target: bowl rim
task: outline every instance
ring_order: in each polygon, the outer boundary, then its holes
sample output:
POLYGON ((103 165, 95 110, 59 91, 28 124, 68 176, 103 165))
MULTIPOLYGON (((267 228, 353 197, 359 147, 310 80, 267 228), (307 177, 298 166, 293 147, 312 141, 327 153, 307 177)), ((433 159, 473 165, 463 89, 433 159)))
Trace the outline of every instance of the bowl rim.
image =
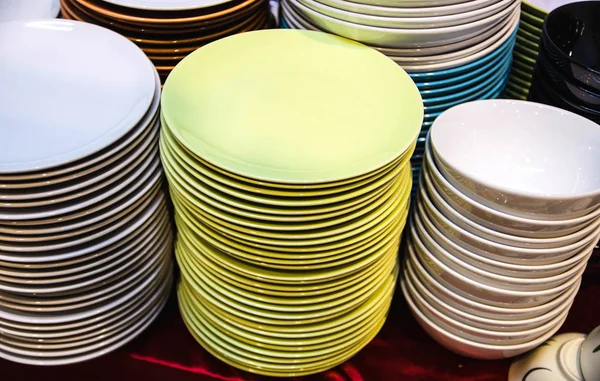
MULTIPOLYGON (((517 190, 477 179, 477 176, 468 173, 463 170, 459 170, 454 166, 448 163, 435 147, 435 132, 443 122, 438 118, 433 123, 430 130, 430 138, 431 150, 439 161, 458 172, 462 175, 474 182, 483 186, 506 193, 510 193, 520 197, 536 198, 540 200, 549 201, 556 200, 573 202, 582 198, 600 196, 600 188, 594 190, 581 193, 568 195, 564 194, 554 194, 550 195, 528 191, 517 190)), ((460 104, 451 108, 456 110, 460 108, 480 106, 487 104, 494 104, 502 106, 511 105, 520 105, 521 109, 526 108, 526 112, 534 108, 538 111, 545 110, 550 113, 566 115, 570 118, 587 125, 591 128, 597 129, 600 135, 600 126, 596 123, 582 116, 572 112, 556 107, 538 103, 518 100, 500 99, 484 99, 460 104)), ((596 209, 600 212, 600 205, 596 209)))
POLYGON ((416 275, 409 260, 405 265, 407 273, 405 273, 405 278, 408 278, 419 293, 422 292, 427 296, 421 296, 426 299, 429 298, 444 308, 457 315, 485 324, 504 326, 515 326, 531 324, 535 324, 541 321, 551 320, 560 314, 560 311, 565 309, 573 303, 576 293, 572 291, 559 305, 545 313, 536 317, 517 320, 507 320, 495 319, 478 316, 450 305, 435 295, 425 287, 421 281, 416 275))
POLYGON ((588 67, 582 63, 574 59, 570 56, 565 53, 556 45, 552 39, 548 30, 548 25, 552 20, 553 17, 557 17, 559 11, 567 11, 571 8, 576 8, 584 6, 588 6, 591 4, 596 4, 597 7, 599 2, 595 1, 577 1, 575 2, 570 2, 556 8, 549 13, 546 17, 542 30, 542 41, 547 42, 552 45, 550 47, 561 54, 561 56, 570 62, 575 64, 587 71, 595 74, 600 76, 600 70, 596 70, 592 68, 588 67))
POLYGON ((408 291, 411 292, 411 296, 414 296, 418 303, 422 304, 439 319, 449 324, 457 325, 461 330, 470 331, 471 333, 482 334, 487 334, 495 337, 498 339, 515 336, 526 336, 536 334, 547 331, 564 319, 569 312, 569 307, 574 301, 570 300, 565 308, 561 309, 559 313, 548 321, 536 327, 520 331, 497 331, 490 329, 484 329, 468 325, 468 324, 458 321, 446 315, 430 303, 414 289, 414 285, 411 284, 411 278, 403 278, 408 288, 408 291))
MULTIPOLYGON (((455 278, 458 278, 461 282, 466 283, 473 287, 505 296, 526 297, 545 296, 554 294, 566 290, 578 280, 580 276, 575 276, 563 283, 557 286, 545 290, 535 291, 522 291, 505 289, 481 283, 473 280, 461 274, 440 261, 425 248, 422 252, 438 267, 455 278)), ((409 246, 412 244, 411 239, 416 238, 419 242, 420 240, 412 223, 410 227, 409 246)), ((581 274, 585 268, 585 267, 579 270, 581 274)), ((421 246, 425 247, 422 242, 420 242, 421 246)))
MULTIPOLYGON (((570 277, 574 276, 582 270, 586 265, 586 261, 582 261, 566 271, 560 274, 547 277, 533 278, 522 278, 515 276, 509 276, 497 274, 482 269, 468 263, 460 259, 450 253, 433 240, 431 242, 435 247, 437 253, 441 253, 443 257, 477 275, 494 281, 505 282, 511 285, 515 284, 519 286, 524 286, 534 284, 541 282, 555 282, 563 280, 567 282, 570 277)), ((433 255, 423 242, 422 238, 418 237, 417 245, 423 250, 426 250, 429 254, 433 255)), ((595 245, 597 241, 595 239, 590 245, 595 245)), ((587 252, 591 255, 591 251, 587 252)))
MULTIPOLYGON (((581 250, 581 252, 564 261, 561 261, 556 263, 543 265, 525 265, 515 264, 507 262, 503 262, 481 256, 466 249, 453 242, 440 232, 430 220, 428 216, 422 215, 420 212, 413 215, 419 219, 414 221, 427 230, 419 230, 425 237, 428 241, 436 242, 438 246, 442 247, 442 245, 438 243, 432 235, 430 231, 432 228, 438 231, 435 235, 451 246, 454 249, 466 256, 493 266, 497 266, 504 269, 516 271, 533 271, 556 270, 572 265, 589 255, 587 251, 587 247, 581 250)), ((592 241, 591 246, 596 244, 592 241)))
POLYGON ((551 309, 555 308, 571 295, 575 295, 579 289, 581 284, 581 279, 579 279, 556 298, 538 306, 526 307, 503 307, 485 304, 468 298, 461 295, 446 287, 431 275, 420 262, 417 255, 411 246, 407 245, 409 253, 408 259, 414 265, 415 273, 422 274, 435 288, 444 290, 444 292, 451 294, 453 298, 457 299, 475 308, 479 308, 491 313, 510 314, 520 314, 535 313, 546 310, 550 307, 551 309))
MULTIPOLYGON (((440 194, 444 192, 437 189, 436 184, 437 173, 431 171, 429 163, 426 161, 423 166, 425 169, 421 175, 424 180, 425 184, 432 184, 427 186, 428 194, 441 202, 446 209, 454 216, 471 226, 475 225, 475 228, 479 229, 488 234, 508 240, 513 240, 522 243, 541 244, 550 243, 548 244, 558 243, 581 236, 581 239, 600 227, 600 219, 591 219, 589 225, 575 232, 562 236, 550 238, 537 238, 523 237, 502 232, 491 229, 477 223, 462 215, 447 202, 440 194), (435 189, 436 194, 429 189, 435 189)), ((446 186, 447 179, 438 179, 446 186)), ((459 192, 459 189, 449 189, 455 193, 459 192)), ((442 176, 438 169, 438 173, 442 176)))
POLYGON ((404 281, 401 279, 400 286, 411 311, 417 314, 419 319, 423 321, 428 326, 440 334, 450 339, 475 348, 498 351, 517 350, 532 348, 544 342, 556 332, 553 330, 535 340, 520 344, 506 345, 495 345, 480 343, 459 337, 445 330, 434 323, 428 318, 416 307, 414 302, 407 293, 404 281))

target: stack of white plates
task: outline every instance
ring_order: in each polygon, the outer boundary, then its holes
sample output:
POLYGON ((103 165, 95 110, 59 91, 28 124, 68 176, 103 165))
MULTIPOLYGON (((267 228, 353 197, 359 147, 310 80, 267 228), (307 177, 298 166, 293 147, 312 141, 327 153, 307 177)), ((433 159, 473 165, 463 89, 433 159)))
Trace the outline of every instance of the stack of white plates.
POLYGON ((151 63, 135 45, 117 34, 93 25, 61 20, 4 23, 0 25, 1 84, 0 101, 0 357, 28 364, 49 365, 72 363, 93 358, 125 344, 152 322, 166 301, 171 282, 171 230, 161 183, 162 172, 158 153, 160 81, 151 63))
POLYGON ((36 19, 43 19, 56 18, 60 12, 60 5, 59 0, 31 0, 27 1, 17 0, 2 0, 0 3, 0 22, 6 22, 19 20, 36 19))
POLYGON ((407 74, 386 57, 373 50, 336 36, 309 31, 270 30, 235 35, 203 47, 182 61, 167 80, 163 94, 161 152, 173 200, 178 231, 177 258, 183 277, 178 289, 180 309, 186 325, 199 343, 216 357, 236 367, 264 375, 289 376, 316 373, 338 365, 354 355, 374 337, 384 323, 396 284, 398 244, 406 221, 412 179, 409 161, 423 116, 419 93, 407 74))
POLYGON ((439 342, 451 350, 470 357, 492 359, 517 355, 540 345, 558 330, 566 318, 580 283, 581 276, 600 234, 600 127, 582 117, 553 107, 522 101, 497 100, 467 103, 448 110, 433 123, 415 213, 412 220, 402 287, 413 313, 423 328, 439 342))
POLYGON ((473 100, 497 98, 503 91, 510 71, 515 35, 519 22, 520 0, 443 0, 434 2, 423 0, 377 1, 375 5, 372 1, 362 0, 352 2, 345 0, 282 0, 281 23, 284 28, 322 30, 361 42, 378 50, 389 57, 408 72, 421 92, 425 110, 425 114, 421 137, 412 160, 415 184, 421 167, 425 136, 434 119, 445 110, 455 105, 473 100))

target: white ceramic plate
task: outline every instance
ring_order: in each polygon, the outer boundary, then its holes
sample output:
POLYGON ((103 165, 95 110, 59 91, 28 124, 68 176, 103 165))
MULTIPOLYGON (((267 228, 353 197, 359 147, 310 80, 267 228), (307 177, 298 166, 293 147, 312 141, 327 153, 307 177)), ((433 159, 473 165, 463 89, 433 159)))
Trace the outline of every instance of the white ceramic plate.
POLYGON ((35 19, 48 19, 55 18, 59 15, 60 7, 59 0, 0 0, 0 22, 35 19))
POLYGON ((513 10, 519 7, 520 2, 515 2, 509 7, 485 19, 457 26, 425 29, 404 29, 373 27, 348 22, 319 13, 307 7, 296 0, 288 0, 290 5, 312 23, 318 27, 332 33, 367 44, 381 47, 404 48, 419 48, 436 46, 454 43, 472 38, 486 30, 490 27, 499 23, 508 23, 513 10))
POLYGON ((19 21, 0 24, 0 56, 4 58, 0 64, 0 80, 3 90, 0 94, 0 132, 4 138, 0 142, 0 173, 28 172, 62 165, 95 153, 115 142, 135 127, 142 117, 147 113, 155 93, 154 69, 151 63, 141 50, 129 40, 109 30, 90 24, 64 20, 19 21))
POLYGON ((124 7, 139 9, 161 11, 182 11, 210 7, 229 2, 233 0, 104 0, 104 2, 124 7))
POLYGON ((446 27, 460 25, 484 19, 493 15, 510 6, 515 0, 502 0, 499 2, 492 2, 489 6, 472 11, 459 14, 428 17, 405 17, 363 14, 359 12, 351 11, 346 10, 324 4, 317 0, 299 0, 301 3, 315 11, 334 18, 345 21, 362 25, 387 28, 425 29, 430 28, 446 27))
POLYGON ((158 112, 160 102, 161 86, 160 77, 157 71, 154 69, 155 83, 155 89, 154 94, 150 108, 135 128, 109 147, 83 159, 66 165, 36 172, 18 173, 4 174, 0 173, 0 189, 24 188, 55 184, 76 179, 87 174, 100 169, 111 163, 112 158, 116 156, 123 151, 127 151, 128 147, 141 138, 144 133, 156 123, 159 123, 158 112))
POLYGON ((319 3, 328 5, 335 8, 358 13, 365 15, 369 15, 395 17, 430 17, 460 14, 476 10, 493 5, 502 0, 474 0, 461 3, 443 6, 428 6, 420 8, 416 7, 414 8, 400 7, 401 4, 393 6, 381 6, 368 4, 364 4, 342 0, 318 0, 319 3))

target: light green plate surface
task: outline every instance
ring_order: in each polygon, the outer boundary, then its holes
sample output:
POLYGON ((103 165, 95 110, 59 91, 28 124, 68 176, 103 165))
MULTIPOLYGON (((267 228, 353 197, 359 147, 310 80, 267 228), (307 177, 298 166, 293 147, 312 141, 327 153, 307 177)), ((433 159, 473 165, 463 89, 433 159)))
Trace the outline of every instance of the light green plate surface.
POLYGON ((528 22, 526 21, 528 20, 521 19, 520 21, 519 28, 524 30, 532 34, 537 36, 541 36, 542 35, 542 31, 541 27, 539 27, 528 22))
POLYGON ((390 59, 370 48, 329 34, 295 30, 266 30, 235 35, 207 45, 188 56, 171 73, 164 87, 162 98, 163 117, 176 138, 196 155, 228 171, 251 178, 280 183, 322 183, 346 179, 368 173, 392 161, 405 152, 418 136, 423 117, 422 101, 418 90, 408 75, 390 59))
POLYGON ((528 48, 539 52, 539 44, 535 42, 533 42, 526 38, 520 35, 516 35, 516 44, 521 45, 528 48))
POLYGON ((532 33, 525 29, 520 26, 517 32, 517 36, 521 36, 526 39, 538 45, 541 37, 541 33, 539 34, 532 33))

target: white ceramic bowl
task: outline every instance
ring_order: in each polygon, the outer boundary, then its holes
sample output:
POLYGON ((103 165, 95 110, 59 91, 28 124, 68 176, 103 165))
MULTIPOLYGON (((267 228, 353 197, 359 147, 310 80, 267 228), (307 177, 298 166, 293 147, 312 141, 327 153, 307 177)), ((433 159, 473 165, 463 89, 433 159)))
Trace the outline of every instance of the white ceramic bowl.
POLYGON ((458 245, 479 255, 487 257, 491 259, 512 263, 521 263, 525 261, 533 265, 540 265, 558 263, 568 259, 576 255, 589 244, 598 241, 598 237, 600 233, 600 226, 585 238, 572 244, 556 248, 541 249, 537 248, 525 248, 512 246, 496 243, 492 241, 484 239, 461 228, 440 213, 433 205, 427 194, 420 192, 419 197, 420 202, 419 206, 435 226, 441 232, 449 239, 458 245))
POLYGON ((577 266, 582 262, 587 261, 594 248, 594 242, 585 247, 576 255, 564 261, 548 265, 532 265, 525 259, 518 264, 503 262, 474 253, 453 242, 437 229, 434 224, 430 221, 426 214, 417 210, 413 215, 413 221, 416 225, 418 233, 425 246, 431 251, 443 250, 462 261, 480 269, 488 272, 511 277, 530 278, 541 278, 550 277, 562 274, 577 266))
POLYGON ((306 19, 319 28, 341 36, 375 46, 402 48, 413 48, 437 46, 461 41, 474 37, 494 25, 501 23, 507 23, 511 20, 510 16, 520 4, 518 1, 491 16, 484 19, 460 25, 440 28, 416 29, 383 28, 363 25, 342 20, 317 12, 296 0, 288 0, 289 4, 306 19))
POLYGON ((411 261, 406 261, 404 270, 406 279, 408 285, 413 287, 418 294, 427 301, 430 306, 444 313, 446 316, 471 327, 494 331, 505 332, 514 332, 523 331, 539 327, 553 320, 563 312, 569 309, 573 302, 575 294, 571 294, 559 305, 546 313, 534 318, 515 320, 507 320, 493 319, 477 315, 453 306, 429 291, 425 285, 420 280, 416 274, 411 261))
POLYGON ((445 201, 443 196, 436 188, 430 174, 426 164, 423 164, 426 169, 421 172, 421 182, 427 191, 431 201, 437 210, 454 223, 461 228, 471 233, 483 238, 497 243, 515 247, 547 249, 552 248, 557 248, 584 240, 600 226, 600 218, 593 219, 589 225, 579 231, 564 236, 552 238, 531 238, 512 235, 499 232, 481 225, 471 220, 454 209, 449 203, 445 201))
POLYGON ((426 143, 425 166, 438 192, 453 209, 470 220, 489 229, 506 234, 528 238, 561 238, 573 234, 578 234, 600 217, 600 208, 587 215, 569 220, 538 220, 510 215, 485 205, 468 197, 455 187, 443 176, 438 167, 431 149, 431 142, 426 143))
MULTIPOLYGON (((497 274, 479 268, 453 255, 434 242, 430 242, 430 246, 425 245, 419 233, 417 233, 417 237, 413 237, 413 243, 416 247, 417 251, 422 250, 427 252, 445 265, 457 272, 481 284, 502 289, 524 291, 542 291, 560 286, 582 272, 585 268, 587 264, 587 260, 591 255, 593 248, 589 248, 589 256, 567 271, 550 277, 537 277, 539 278, 509 276, 497 274), (433 246, 434 250, 429 249, 433 246)), ((419 226, 415 221, 414 226, 419 226)), ((416 221, 417 216, 413 217, 416 221)))
POLYGON ((486 318, 500 320, 513 320, 534 319, 549 313, 557 308, 568 299, 574 298, 581 284, 581 279, 574 283, 568 290, 549 302, 538 306, 530 306, 518 308, 514 307, 501 307, 478 302, 469 297, 465 297, 443 285, 438 278, 432 276, 420 262, 413 248, 408 247, 408 251, 407 260, 409 260, 417 277, 426 288, 433 294, 448 304, 456 308, 472 314, 486 318))
POLYGON ((554 328, 542 336, 532 341, 520 344, 510 345, 496 345, 484 344, 465 339, 451 333, 435 324, 419 310, 406 289, 404 282, 401 282, 401 287, 408 304, 414 316, 423 329, 435 340, 441 345, 449 350, 461 355, 472 358, 489 360, 507 358, 513 357, 528 351, 543 343, 555 333, 560 327, 564 321, 559 322, 554 328))
POLYGON ((484 100, 462 104, 448 110, 435 120, 431 128, 431 146, 440 170, 446 179, 469 197, 491 207, 513 215, 536 219, 559 220, 577 218, 594 212, 600 206, 600 172, 597 167, 600 160, 600 126, 578 115, 553 107, 530 102, 510 100, 484 100))
POLYGON ((440 327, 460 337, 480 343, 496 345, 510 345, 526 343, 543 335, 554 328, 564 320, 569 312, 569 308, 561 310, 560 314, 548 322, 537 327, 521 331, 506 332, 504 331, 496 331, 490 328, 479 328, 456 320, 448 316, 445 311, 438 310, 430 304, 415 289, 408 278, 404 278, 403 281, 414 303, 425 316, 440 327))
POLYGON ((327 5, 339 9, 366 15, 397 17, 409 17, 413 18, 442 16, 463 14, 468 13, 489 7, 501 1, 502 0, 475 0, 451 5, 437 6, 413 7, 413 8, 403 7, 402 3, 396 2, 394 6, 384 6, 374 5, 375 2, 367 4, 363 4, 356 2, 352 2, 341 0, 319 0, 319 3, 327 5))
POLYGON ((498 2, 491 2, 485 7, 470 11, 456 14, 422 17, 387 16, 384 7, 378 7, 374 9, 384 8, 384 14, 377 14, 375 15, 362 13, 358 11, 344 9, 344 6, 340 7, 335 5, 331 6, 322 1, 312 0, 300 0, 298 1, 316 12, 341 20, 367 26, 390 28, 421 29, 445 27, 460 25, 473 22, 487 18, 507 8, 515 2, 515 0, 502 0, 498 2))
POLYGON ((481 303, 502 307, 519 308, 530 306, 538 306, 549 302, 556 298, 579 280, 585 268, 585 266, 577 273, 566 282, 556 287, 550 288, 540 291, 532 291, 520 289, 514 287, 513 289, 496 287, 478 282, 459 272, 454 270, 445 264, 429 252, 422 244, 413 226, 411 224, 411 235, 409 239, 409 244, 416 253, 421 263, 432 276, 438 280, 441 284, 455 292, 467 298, 470 298, 481 303))

